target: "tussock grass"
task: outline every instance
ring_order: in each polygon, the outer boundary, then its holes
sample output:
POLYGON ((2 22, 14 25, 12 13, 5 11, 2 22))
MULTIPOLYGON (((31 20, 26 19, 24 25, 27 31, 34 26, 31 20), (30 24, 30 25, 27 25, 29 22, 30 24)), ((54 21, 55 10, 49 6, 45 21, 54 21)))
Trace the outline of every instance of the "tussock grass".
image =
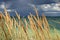
MULTIPOLYGON (((22 21, 22 19, 20 18, 20 15, 18 15, 18 13, 15 10, 16 16, 17 16, 17 20, 16 20, 16 18, 13 17, 13 18, 10 17, 9 13, 6 11, 6 8, 4 10, 5 12, 4 13, 5 13, 5 15, 2 13, 0 14, 0 40, 60 40, 60 36, 56 29, 54 28, 53 32, 54 34, 52 34, 50 30, 52 29, 50 27, 49 24, 44 14, 42 15, 42 17, 40 17, 38 16, 38 12, 35 7, 34 7, 36 13, 36 16, 33 15, 32 14, 28 15, 28 19, 29 21, 28 21, 24 18, 24 20, 22 21), (37 17, 36 16, 37 16, 37 17), (17 20, 18 20, 18 21, 17 20)), ((53 25, 52 26, 53 26, 53 25)))

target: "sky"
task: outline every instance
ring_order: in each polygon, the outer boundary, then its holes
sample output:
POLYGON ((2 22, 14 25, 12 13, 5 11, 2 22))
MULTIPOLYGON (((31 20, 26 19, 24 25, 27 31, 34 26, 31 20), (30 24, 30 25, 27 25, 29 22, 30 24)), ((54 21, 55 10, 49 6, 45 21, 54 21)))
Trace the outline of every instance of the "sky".
POLYGON ((60 16, 60 2, 59 4, 60 0, 0 0, 0 10, 1 12, 4 8, 5 7, 6 7, 8 12, 9 12, 11 16, 14 16, 15 15, 15 11, 16 11, 22 16, 26 16, 30 14, 28 13, 31 13, 35 15, 34 7, 35 5, 38 11, 40 16, 43 12, 46 16, 60 16))

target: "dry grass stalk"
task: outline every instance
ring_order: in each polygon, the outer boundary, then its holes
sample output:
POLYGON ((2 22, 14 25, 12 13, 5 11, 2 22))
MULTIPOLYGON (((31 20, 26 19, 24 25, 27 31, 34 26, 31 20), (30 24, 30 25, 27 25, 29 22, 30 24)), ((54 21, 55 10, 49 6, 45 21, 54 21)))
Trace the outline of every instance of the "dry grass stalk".
POLYGON ((36 9, 36 6, 34 6, 34 9, 36 13, 37 19, 39 19, 37 7, 36 9))
POLYGON ((6 39, 7 40, 8 40, 8 38, 4 28, 4 24, 2 20, 2 14, 0 14, 0 24, 3 31, 5 35, 6 39))
POLYGON ((58 33, 56 29, 54 28, 55 35, 57 40, 60 40, 59 34, 58 33))
POLYGON ((44 17, 44 13, 42 17, 44 28, 46 31, 48 35, 49 39, 51 39, 50 32, 50 30, 48 22, 45 16, 44 17))
MULTIPOLYGON (((22 22, 22 20, 16 11, 15 12, 17 16, 18 21, 13 17, 12 19, 9 14, 6 10, 6 8, 4 9, 5 11, 5 16, 3 13, 1 17, 1 14, 0 16, 0 20, 1 20, 3 15, 4 19, 5 22, 3 23, 1 23, 2 30, 4 31, 6 38, 6 40, 9 40, 8 35, 6 32, 6 31, 3 24, 4 24, 8 27, 6 27, 8 30, 9 35, 10 33, 10 37, 11 35, 13 40, 52 40, 54 39, 50 37, 52 36, 51 35, 49 25, 47 20, 44 14, 43 14, 42 18, 43 19, 39 18, 37 9, 35 8, 37 7, 34 7, 37 17, 36 19, 36 16, 35 16, 31 14, 28 16, 29 21, 29 25, 28 22, 25 18, 22 22), (33 35, 31 37, 33 38, 31 39, 30 36, 29 32, 28 34, 29 29, 28 31, 29 28, 29 26, 31 31, 32 29, 32 33, 33 35), (26 24, 26 29, 25 27, 26 24)), ((59 40, 60 40, 60 38, 58 34, 54 28, 54 32, 56 33, 55 36, 56 34, 56 39, 59 40)))
POLYGON ((12 36, 11 32, 12 26, 11 22, 12 24, 10 16, 6 9, 7 8, 4 9, 5 13, 5 17, 4 20, 5 18, 5 23, 8 29, 9 34, 12 36))
POLYGON ((40 36, 35 23, 32 17, 27 18, 29 19, 30 22, 30 26, 32 30, 36 33, 36 37, 38 37, 38 40, 42 39, 41 40, 44 40, 44 38, 41 35, 40 36), (39 39, 39 38, 41 38, 39 39), (43 38, 43 39, 42 38, 43 38))

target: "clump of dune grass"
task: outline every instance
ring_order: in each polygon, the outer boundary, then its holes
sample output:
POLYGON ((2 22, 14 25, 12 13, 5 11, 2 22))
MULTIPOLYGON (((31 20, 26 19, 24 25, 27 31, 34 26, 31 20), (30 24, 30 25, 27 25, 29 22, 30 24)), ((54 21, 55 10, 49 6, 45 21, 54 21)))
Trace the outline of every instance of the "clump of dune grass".
MULTIPOLYGON (((35 13, 36 11, 36 16, 31 14, 31 12, 29 16, 28 14, 28 22, 26 18, 23 19, 23 22, 19 14, 15 11, 17 17, 17 21, 15 17, 11 18, 9 14, 6 10, 6 7, 4 10, 4 15, 2 12, 0 15, 0 40, 60 40, 60 36, 57 30, 57 29, 54 28, 53 33, 52 35, 51 30, 51 29, 49 25, 48 21, 43 13, 41 18, 40 16, 39 18, 38 13, 38 12, 34 6, 35 13)), ((53 25, 52 24, 52 26, 53 26, 53 25)))

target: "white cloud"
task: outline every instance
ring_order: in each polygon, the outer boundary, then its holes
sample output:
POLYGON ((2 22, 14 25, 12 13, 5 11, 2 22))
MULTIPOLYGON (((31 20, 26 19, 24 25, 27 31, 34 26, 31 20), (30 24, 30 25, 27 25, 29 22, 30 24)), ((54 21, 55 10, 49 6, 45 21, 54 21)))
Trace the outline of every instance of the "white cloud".
POLYGON ((3 4, 1 5, 0 6, 1 8, 5 8, 5 5, 3 4))
POLYGON ((52 0, 55 2, 59 2, 60 0, 52 0))
POLYGON ((47 4, 43 5, 42 4, 40 8, 45 11, 60 11, 60 3, 56 3, 56 4, 51 5, 53 4, 47 4))
POLYGON ((4 9, 5 7, 5 3, 3 1, 0 5, 0 8, 4 9))
POLYGON ((29 6, 34 7, 36 5, 28 3, 29 6))
POLYGON ((57 6, 55 6, 51 9, 53 10, 60 11, 60 8, 57 6))
POLYGON ((11 2, 5 2, 7 3, 3 2, 0 2, 0 8, 2 9, 6 8, 10 8, 11 4, 11 2))
POLYGON ((41 7, 45 8, 49 8, 52 7, 48 4, 44 4, 46 5, 41 5, 41 7))
POLYGON ((45 5, 40 5, 40 8, 44 11, 48 11, 49 9, 50 7, 51 9, 51 5, 47 4, 43 4, 45 5))
POLYGON ((13 11, 9 9, 10 10, 6 10, 9 12, 13 11))
POLYGON ((12 9, 7 9, 8 12, 14 12, 16 10, 12 9))
POLYGON ((28 4, 32 7, 37 6, 38 11, 39 10, 42 9, 43 10, 45 15, 50 16, 60 16, 60 3, 55 3, 57 4, 52 3, 54 4, 46 4, 40 5, 28 4))
POLYGON ((51 4, 46 4, 40 5, 28 4, 30 6, 34 8, 34 6, 38 6, 37 7, 38 10, 42 9, 44 11, 60 11, 60 3, 54 3, 56 4, 53 3, 51 4))
POLYGON ((60 12, 44 12, 45 15, 50 16, 60 16, 60 12))
POLYGON ((60 12, 43 12, 48 14, 51 13, 49 14, 54 13, 55 14, 56 13, 60 13, 60 12))

